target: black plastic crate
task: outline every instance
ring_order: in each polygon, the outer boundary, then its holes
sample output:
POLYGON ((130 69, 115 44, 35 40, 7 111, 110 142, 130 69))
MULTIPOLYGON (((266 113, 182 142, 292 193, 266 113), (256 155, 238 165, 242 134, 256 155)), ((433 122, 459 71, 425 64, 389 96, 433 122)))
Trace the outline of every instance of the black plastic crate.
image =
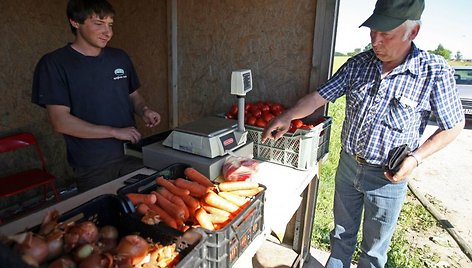
MULTIPOLYGON (((128 216, 133 212, 121 196, 110 194, 106 194, 97 197, 67 212, 60 215, 59 222, 63 222, 73 218, 75 222, 92 221, 99 227, 110 225, 115 226, 118 230, 120 237, 131 234, 139 235, 144 238, 150 238, 154 242, 158 242, 164 245, 168 245, 172 243, 176 243, 176 250, 181 254, 181 260, 177 263, 176 267, 198 267, 198 263, 203 261, 198 254, 205 251, 204 243, 206 235, 199 232, 191 231, 178 235, 154 228, 150 228, 150 226, 140 221, 138 221, 128 216)), ((30 229, 34 232, 39 232, 40 224, 30 229)))
MULTIPOLYGON (((205 267, 231 267, 257 235, 262 234, 264 223, 263 217, 264 211, 265 191, 266 187, 261 185, 265 189, 254 197, 250 204, 246 207, 229 223, 223 229, 212 231, 201 228, 195 229, 206 234, 206 238, 205 245, 206 249, 205 262, 205 267)), ((185 178, 184 170, 190 165, 180 163, 176 163, 150 176, 149 178, 142 180, 135 184, 124 186, 118 190, 118 194, 123 196, 127 193, 148 193, 156 189, 157 185, 154 179, 158 176, 162 176, 167 179, 185 178)), ((179 232, 163 223, 156 225, 179 232)), ((141 217, 135 213, 134 213, 136 217, 141 217)), ((129 201, 129 206, 133 206, 129 201)))

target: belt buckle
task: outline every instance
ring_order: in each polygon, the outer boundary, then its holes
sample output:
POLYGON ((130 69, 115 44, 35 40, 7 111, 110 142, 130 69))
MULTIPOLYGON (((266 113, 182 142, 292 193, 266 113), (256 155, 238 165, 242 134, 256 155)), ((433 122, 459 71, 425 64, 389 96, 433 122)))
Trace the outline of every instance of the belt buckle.
POLYGON ((367 163, 366 160, 358 155, 356 155, 354 156, 357 163, 363 164, 367 163))

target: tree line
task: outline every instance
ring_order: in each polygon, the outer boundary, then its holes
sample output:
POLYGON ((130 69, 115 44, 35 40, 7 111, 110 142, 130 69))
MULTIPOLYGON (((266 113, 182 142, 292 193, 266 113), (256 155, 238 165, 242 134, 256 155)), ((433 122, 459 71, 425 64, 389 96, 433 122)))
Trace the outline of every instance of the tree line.
MULTIPOLYGON (((443 56, 446 60, 450 60, 452 59, 458 61, 459 61, 463 60, 463 56, 461 52, 457 51, 453 56, 451 50, 447 49, 441 44, 439 44, 437 48, 434 50, 428 50, 428 52, 438 55, 443 56)), ((370 50, 372 47, 371 43, 367 44, 363 49, 359 48, 354 49, 354 51, 344 54, 340 52, 335 52, 335 56, 347 56, 351 57, 360 53, 366 51, 370 50)))

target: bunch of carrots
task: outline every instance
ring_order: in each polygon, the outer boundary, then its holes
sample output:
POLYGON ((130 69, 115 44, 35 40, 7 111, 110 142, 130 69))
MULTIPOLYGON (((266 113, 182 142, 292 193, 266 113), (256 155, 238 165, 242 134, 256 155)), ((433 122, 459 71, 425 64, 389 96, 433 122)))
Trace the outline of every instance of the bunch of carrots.
POLYGON ((227 181, 215 184, 204 175, 191 167, 187 167, 184 171, 186 178, 179 178, 171 180, 160 176, 155 179, 158 186, 155 191, 146 194, 142 193, 128 193, 127 197, 136 208, 138 212, 143 215, 143 221, 150 224, 154 224, 160 221, 177 230, 184 231, 191 227, 202 227, 212 231, 221 229, 237 215, 251 202, 251 198, 263 190, 263 187, 256 182, 248 181, 227 181), (153 221, 148 219, 158 219, 153 221))

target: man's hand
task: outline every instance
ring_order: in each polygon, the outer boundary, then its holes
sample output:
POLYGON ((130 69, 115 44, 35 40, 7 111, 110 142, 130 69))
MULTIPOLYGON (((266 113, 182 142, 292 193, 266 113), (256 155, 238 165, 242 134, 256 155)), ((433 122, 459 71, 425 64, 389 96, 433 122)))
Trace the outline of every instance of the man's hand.
POLYGON ((270 121, 270 122, 264 129, 261 139, 261 143, 264 143, 267 139, 271 139, 276 140, 278 139, 286 133, 290 127, 291 122, 290 118, 281 113, 281 115, 277 117, 270 121))
POLYGON ((143 111, 143 115, 142 117, 145 123, 145 126, 148 127, 153 127, 157 126, 160 122, 161 119, 160 114, 148 108, 147 108, 143 111))
POLYGON ((129 141, 134 144, 138 143, 141 139, 141 135, 139 131, 134 127, 128 127, 124 128, 116 128, 112 130, 113 136, 115 138, 119 140, 122 140, 129 141))
POLYGON ((389 173, 388 171, 384 172, 385 177, 391 181, 393 183, 397 183, 402 181, 406 179, 413 171, 417 166, 417 161, 414 157, 410 156, 407 156, 401 164, 400 168, 398 172, 394 174, 389 173))

